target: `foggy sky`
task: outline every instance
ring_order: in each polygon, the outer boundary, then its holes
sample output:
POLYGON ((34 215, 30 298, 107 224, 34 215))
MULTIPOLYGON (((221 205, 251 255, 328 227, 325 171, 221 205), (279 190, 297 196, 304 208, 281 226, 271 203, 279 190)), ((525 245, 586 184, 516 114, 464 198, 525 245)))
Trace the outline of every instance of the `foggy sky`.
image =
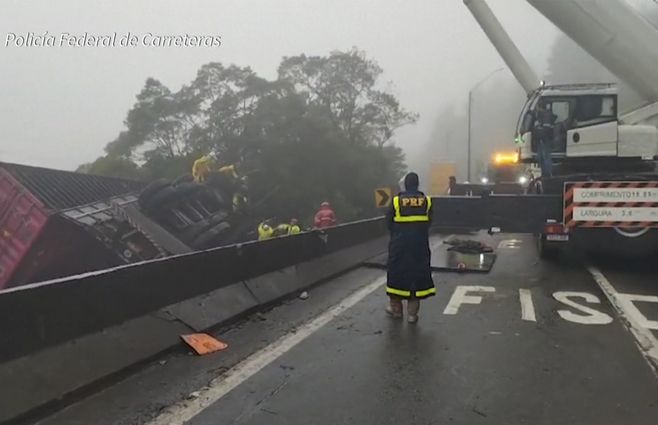
MULTIPOLYGON (((73 169, 102 155, 105 144, 114 139, 123 127, 123 120, 147 77, 155 77, 174 91, 191 81, 202 64, 212 61, 248 66, 265 78, 274 79, 281 57, 300 54, 325 55, 334 49, 346 50, 354 46, 363 50, 384 69, 384 79, 393 83, 393 90, 405 108, 420 113, 420 122, 397 133, 396 141, 407 152, 411 167, 428 156, 419 154, 432 136, 434 122, 441 109, 452 103, 465 103, 469 89, 490 72, 504 65, 461 0, 122 0, 70 0, 48 1, 0 0, 2 5, 0 16, 0 160, 67 169, 73 169), (57 34, 64 32, 101 34, 108 33, 221 34, 223 46, 217 48, 74 48, 4 47, 7 33, 23 34, 29 32, 57 34)), ((544 73, 546 58, 558 31, 523 0, 488 0, 491 6, 538 74, 544 73)), ((494 84, 497 79, 512 79, 507 70, 486 84, 494 84)))

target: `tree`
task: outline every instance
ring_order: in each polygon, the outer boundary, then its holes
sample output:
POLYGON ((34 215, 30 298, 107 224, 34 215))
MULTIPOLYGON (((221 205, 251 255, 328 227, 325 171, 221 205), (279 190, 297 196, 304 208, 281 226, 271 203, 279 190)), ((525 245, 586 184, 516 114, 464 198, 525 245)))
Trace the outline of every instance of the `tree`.
POLYGON ((195 114, 195 131, 190 141, 197 150, 215 152, 227 156, 231 159, 236 159, 240 148, 241 141, 247 134, 250 121, 262 98, 274 90, 274 85, 259 77, 249 68, 240 68, 234 65, 225 67, 220 63, 211 63, 201 67, 195 79, 190 85, 183 88, 180 93, 180 98, 195 114))
POLYGON ((397 128, 417 122, 418 116, 403 109, 393 95, 377 89, 378 80, 383 70, 372 60, 367 59, 365 53, 356 49, 346 52, 333 52, 327 57, 322 57, 302 55, 284 58, 279 68, 279 78, 290 82, 298 92, 303 94, 310 104, 323 108, 334 125, 341 130, 350 143, 367 144, 373 142, 381 147, 390 140, 397 128))
POLYGON ((84 173, 100 175, 104 176, 139 180, 143 179, 142 172, 135 163, 126 158, 106 155, 106 156, 100 157, 91 163, 81 165, 76 171, 84 173))
POLYGON ((277 81, 266 81, 247 67, 210 63, 202 66, 192 81, 174 93, 155 79, 148 79, 125 120, 126 129, 106 146, 106 155, 83 167, 91 173, 149 178, 166 177, 173 178, 190 170, 193 161, 202 154, 215 154, 221 163, 240 163, 241 173, 248 175, 251 198, 262 216, 310 217, 321 201, 328 200, 335 203, 342 220, 368 216, 376 212, 372 203, 372 190, 380 185, 395 184, 405 169, 403 152, 390 142, 397 128, 416 121, 416 115, 404 110, 394 96, 377 87, 382 70, 374 61, 366 59, 365 54, 354 49, 348 52, 334 52, 325 57, 298 56, 282 60, 277 81))
POLYGON ((169 119, 175 108, 175 102, 174 97, 168 88, 155 79, 149 78, 141 92, 137 96, 137 102, 128 113, 125 123, 127 130, 120 133, 117 139, 107 145, 106 152, 111 156, 120 156, 128 158, 132 157, 136 150, 140 148, 145 151, 154 150, 166 156, 173 157, 180 152, 182 147, 180 141, 175 138, 173 121, 169 119))

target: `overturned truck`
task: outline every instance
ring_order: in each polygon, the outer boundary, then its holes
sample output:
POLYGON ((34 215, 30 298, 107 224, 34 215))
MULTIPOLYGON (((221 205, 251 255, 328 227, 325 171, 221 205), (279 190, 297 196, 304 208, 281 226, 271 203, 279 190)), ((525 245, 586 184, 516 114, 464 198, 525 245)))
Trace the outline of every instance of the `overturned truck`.
POLYGON ((0 162, 0 289, 126 264, 149 260, 216 246, 225 245, 255 238, 255 222, 247 215, 246 200, 239 202, 243 189, 219 175, 210 177, 203 185, 193 181, 189 175, 172 181, 157 180, 147 185, 134 181, 0 162))
POLYGON ((156 222, 188 246, 195 249, 200 249, 239 242, 255 238, 254 230, 256 226, 255 220, 249 217, 247 206, 246 183, 241 179, 230 177, 221 173, 211 173, 204 182, 195 182, 190 175, 184 175, 174 180, 160 179, 149 184, 139 195, 138 204, 141 212, 156 222))

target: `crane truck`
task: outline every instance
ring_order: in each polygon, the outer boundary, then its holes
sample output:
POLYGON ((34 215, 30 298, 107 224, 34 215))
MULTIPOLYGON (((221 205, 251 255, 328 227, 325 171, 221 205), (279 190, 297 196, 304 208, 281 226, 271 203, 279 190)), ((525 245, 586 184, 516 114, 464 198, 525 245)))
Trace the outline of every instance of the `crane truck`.
MULTIPOLYGON (((566 245, 577 244, 588 250, 601 250, 614 253, 646 254, 658 251, 658 172, 656 168, 658 155, 658 30, 622 0, 591 1, 585 0, 527 0, 531 5, 619 78, 644 96, 645 103, 630 111, 619 113, 618 90, 615 84, 595 83, 549 85, 538 78, 484 0, 463 0, 527 94, 527 100, 521 109, 514 137, 520 162, 538 163, 539 139, 534 130, 538 108, 547 108, 555 117, 552 153, 553 173, 535 178, 528 186, 527 194, 562 195, 562 216, 546 217, 544 228, 537 235, 540 257, 552 256, 566 245)), ((545 214, 541 210, 528 213, 545 214)))

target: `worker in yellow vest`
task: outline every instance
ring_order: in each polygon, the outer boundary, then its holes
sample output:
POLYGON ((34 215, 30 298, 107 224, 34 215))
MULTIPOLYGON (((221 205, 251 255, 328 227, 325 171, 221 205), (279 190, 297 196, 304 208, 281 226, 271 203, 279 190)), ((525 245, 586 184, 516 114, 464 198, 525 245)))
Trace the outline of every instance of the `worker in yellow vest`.
POLYGON ((208 176, 212 171, 212 159, 209 155, 205 155, 194 161, 192 168, 192 175, 195 182, 200 183, 205 182, 208 176))
POLYGON ((294 218, 293 217, 290 221, 289 229, 288 230, 288 234, 291 235, 299 234, 301 231, 301 229, 298 223, 298 220, 294 218))
POLYGON ((274 233, 274 230, 270 225, 268 220, 264 220, 266 221, 261 222, 258 227, 258 240, 260 241, 272 238, 274 233))
POLYGON ((273 233, 274 237, 284 236, 297 234, 301 232, 301 229, 296 219, 292 218, 289 223, 282 223, 275 227, 273 233))

